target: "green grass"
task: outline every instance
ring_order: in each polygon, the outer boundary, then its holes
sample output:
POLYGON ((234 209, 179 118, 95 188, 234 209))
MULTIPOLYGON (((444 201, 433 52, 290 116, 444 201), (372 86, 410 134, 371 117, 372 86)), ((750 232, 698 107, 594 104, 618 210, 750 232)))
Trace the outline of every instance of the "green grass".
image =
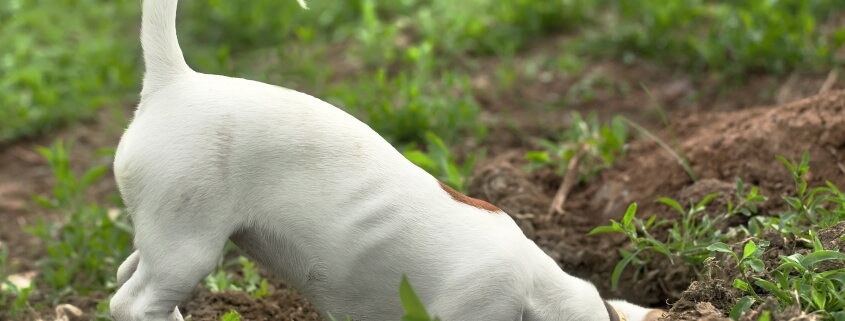
POLYGON ((635 278, 646 268, 655 255, 667 256, 671 262, 683 263, 702 275, 707 268, 706 262, 712 259, 726 260, 724 253, 732 259, 741 275, 731 282, 734 287, 748 294, 737 302, 730 315, 736 319, 753 304, 765 302, 760 293, 770 293, 776 297, 781 310, 796 304, 803 311, 813 312, 827 320, 839 320, 845 316, 845 268, 822 271, 815 269, 819 262, 832 260, 845 262, 845 253, 822 248, 817 236, 818 231, 845 221, 845 197, 835 185, 829 182, 824 186, 809 189, 805 176, 809 169, 809 153, 805 153, 800 161, 791 161, 778 157, 792 175, 795 185, 795 195, 782 195, 789 207, 773 216, 758 215, 758 207, 768 199, 759 194, 755 186, 747 190, 742 180, 737 179, 737 193, 724 210, 710 216, 704 212, 706 205, 719 194, 710 194, 685 209, 677 201, 662 197, 659 202, 679 212, 680 219, 658 219, 655 214, 644 220, 636 217, 637 203, 632 203, 620 221, 611 220, 610 225, 596 227, 589 233, 619 233, 625 235, 631 243, 631 249, 620 249, 621 258, 611 276, 611 286, 614 290, 624 269, 632 263, 636 268, 635 278), (776 232, 786 237, 812 240, 812 252, 806 256, 799 253, 779 257, 783 264, 769 271, 760 257, 768 243, 763 236, 768 232, 776 232), (731 227, 725 230, 719 228, 719 223, 737 214, 748 217, 748 225, 731 227), (744 239, 741 257, 726 243, 744 239), (667 230, 668 234, 663 240, 655 236, 659 230, 667 230))
POLYGON ((131 87, 138 83, 137 65, 139 61, 137 40, 124 36, 132 31, 133 24, 115 22, 137 17, 137 3, 133 2, 85 0, 69 1, 24 0, 11 0, 0 3, 0 50, 0 144, 20 137, 44 133, 59 126, 91 116, 96 109, 106 105, 127 103, 131 87))
POLYGON ((266 297, 269 293, 269 285, 268 281, 259 275, 254 262, 253 262, 242 256, 233 260, 222 262, 218 266, 215 272, 205 277, 203 281, 204 286, 212 292, 218 292, 230 290, 237 291, 244 291, 254 298, 261 298, 266 297), (240 264, 240 274, 236 276, 232 274, 231 269, 235 264, 240 264))
MULTIPOLYGON (((454 126, 472 135, 484 131, 465 121, 477 116, 477 104, 467 91, 465 71, 477 68, 467 61, 487 55, 506 60, 537 41, 554 33, 575 33, 572 45, 580 56, 610 55, 628 61, 637 57, 654 59, 696 72, 705 70, 735 74, 758 71, 782 73, 797 69, 828 69, 838 63, 834 54, 845 40, 845 28, 831 29, 825 24, 835 10, 845 8, 839 0, 779 1, 756 0, 728 1, 683 0, 669 3, 653 0, 638 3, 578 0, 559 1, 475 0, 458 3, 445 0, 409 0, 390 2, 363 0, 338 2, 310 1, 311 10, 301 10, 295 1, 258 0, 245 3, 215 0, 181 2, 178 30, 189 63, 200 70, 298 86, 320 78, 323 84, 310 89, 367 121, 397 144, 425 142, 420 133, 431 129, 448 142, 454 126), (342 48, 343 56, 363 66, 353 83, 326 89, 328 77, 322 62, 338 56, 325 56, 330 48, 342 48), (271 55, 249 60, 259 62, 276 56, 278 64, 251 70, 238 61, 257 51, 271 55), (453 86, 461 87, 461 93, 441 95, 453 86), (380 67, 400 70, 380 77, 380 67), (295 54, 296 48, 308 47, 306 54, 295 54)), ((117 3, 99 0, 28 1, 12 0, 0 4, 1 43, 0 56, 0 143, 43 132, 87 117, 103 106, 134 104, 142 70, 137 35, 140 5, 136 3, 117 3)), ((567 93, 568 100, 589 99, 595 79, 587 79, 567 93)), ((558 57, 548 57, 563 70, 572 68, 573 50, 563 50, 558 57)))
POLYGON ((781 73, 792 71, 796 68, 830 68, 831 64, 837 63, 834 52, 845 43, 845 28, 840 27, 836 30, 821 33, 822 25, 839 10, 845 8, 845 3, 835 0, 818 0, 814 1, 786 0, 776 1, 758 0, 725 1, 691 0, 671 1, 649 0, 633 2, 621 2, 613 9, 617 18, 611 25, 607 33, 599 36, 590 46, 604 48, 610 43, 611 51, 621 57, 641 56, 656 59, 694 70, 707 69, 737 75, 758 71, 781 73))
POLYGON ((46 256, 37 262, 40 269, 39 282, 50 290, 50 296, 55 303, 67 295, 76 294, 86 295, 96 291, 110 291, 115 289, 114 273, 119 265, 131 252, 132 228, 128 221, 128 216, 119 204, 106 205, 87 201, 86 194, 88 188, 102 178, 108 168, 104 165, 95 166, 78 175, 72 171, 69 156, 71 148, 59 141, 48 148, 40 148, 39 151, 48 162, 56 181, 52 195, 35 197, 36 203, 48 209, 53 210, 63 215, 64 219, 58 222, 50 221, 39 218, 34 225, 27 226, 26 230, 41 240, 45 246, 46 256))

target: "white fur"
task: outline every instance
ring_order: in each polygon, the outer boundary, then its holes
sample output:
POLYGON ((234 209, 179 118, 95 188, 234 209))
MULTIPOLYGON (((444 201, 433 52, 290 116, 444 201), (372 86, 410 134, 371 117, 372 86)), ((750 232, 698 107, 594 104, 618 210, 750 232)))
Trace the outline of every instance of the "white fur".
POLYGON ((435 178, 410 162, 367 125, 327 103, 299 92, 254 81, 193 72, 185 62, 175 34, 176 0, 144 0, 143 7, 142 42, 146 67, 140 103, 132 122, 119 143, 114 164, 117 183, 134 221, 136 251, 118 268, 119 289, 111 301, 111 313, 116 320, 182 320, 176 305, 188 297, 193 288, 213 270, 226 241, 230 239, 252 258, 275 273, 310 300, 324 315, 349 316, 354 320, 399 320, 403 313, 397 292, 402 274, 406 274, 430 312, 448 321, 481 320, 609 320, 608 312, 594 285, 565 273, 523 233, 506 213, 485 211, 456 201, 440 187, 435 178))

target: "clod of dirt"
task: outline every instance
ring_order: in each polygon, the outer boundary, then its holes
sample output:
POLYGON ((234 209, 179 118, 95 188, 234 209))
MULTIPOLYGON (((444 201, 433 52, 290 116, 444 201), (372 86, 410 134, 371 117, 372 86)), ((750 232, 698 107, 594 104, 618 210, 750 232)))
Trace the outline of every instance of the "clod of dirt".
POLYGON ((682 293, 680 299, 673 303, 670 311, 670 320, 696 320, 703 317, 722 317, 727 314, 722 311, 729 311, 735 302, 741 295, 738 290, 734 289, 722 279, 713 279, 705 281, 698 281, 692 282, 687 290, 682 293))
POLYGON ((691 308, 687 308, 684 312, 671 317, 667 316, 659 320, 692 320, 715 321, 733 321, 729 318, 723 317, 721 311, 717 309, 709 302, 700 302, 694 304, 691 308))
POLYGON ((56 319, 58 321, 78 321, 83 320, 83 311, 79 308, 73 305, 69 304, 61 304, 55 307, 56 319))
POLYGON ((830 228, 818 232, 818 236, 820 241, 825 249, 834 250, 845 251, 845 239, 843 239, 843 235, 845 235, 845 222, 841 222, 836 225, 830 228))

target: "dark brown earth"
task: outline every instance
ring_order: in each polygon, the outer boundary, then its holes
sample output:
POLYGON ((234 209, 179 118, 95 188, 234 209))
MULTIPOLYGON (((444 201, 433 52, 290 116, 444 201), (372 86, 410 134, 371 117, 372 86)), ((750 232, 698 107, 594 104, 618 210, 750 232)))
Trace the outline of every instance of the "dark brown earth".
MULTIPOLYGON (((742 85, 719 86, 720 79, 698 79, 667 72, 665 68, 650 64, 623 65, 609 62, 596 62, 578 74, 553 74, 541 81, 524 75, 513 90, 494 91, 491 78, 481 70, 475 78, 476 95, 485 109, 484 121, 491 127, 491 136, 483 143, 488 157, 476 166, 468 194, 502 208, 512 216, 527 235, 534 240, 568 272, 593 281, 606 297, 621 297, 643 305, 672 309, 671 320, 723 320, 737 295, 727 280, 737 271, 723 271, 709 279, 699 279, 693 271, 657 258, 649 266, 648 272, 634 280, 630 271, 624 273, 617 291, 610 291, 610 274, 619 257, 617 249, 627 244, 621 236, 609 234, 586 236, 595 227, 620 218, 629 203, 638 202, 640 216, 655 214, 666 219, 677 215, 653 202, 663 196, 680 200, 697 199, 716 191, 732 194, 734 176, 760 188, 770 199, 760 210, 764 216, 785 206, 778 196, 792 191, 792 179, 774 156, 796 159, 807 149, 811 155, 810 186, 821 185, 825 179, 845 188, 845 92, 835 91, 816 96, 828 74, 796 74, 788 77, 753 76, 742 85), (545 213, 562 178, 547 169, 526 173, 524 153, 535 148, 534 137, 549 137, 568 126, 570 111, 595 112, 604 117, 621 113, 642 124, 662 139, 671 142, 669 132, 656 116, 655 106, 659 105, 668 113, 670 125, 698 180, 692 180, 671 155, 652 140, 640 137, 631 142, 625 158, 587 183, 576 185, 565 206, 565 212, 550 224, 539 224, 536 219, 545 213), (611 79, 613 85, 597 89, 594 99, 571 102, 565 107, 539 108, 534 106, 554 103, 579 81, 597 73, 611 79), (633 89, 627 92, 617 89, 623 82, 633 89), (649 88, 651 96, 640 90, 639 82, 649 88)), ((34 207, 28 200, 33 193, 47 193, 52 185, 50 172, 42 158, 33 151, 35 145, 47 145, 58 136, 74 142, 73 164, 77 170, 108 161, 89 156, 99 148, 114 148, 125 123, 104 112, 98 119, 62 130, 53 137, 44 137, 0 147, 0 246, 10 248, 12 272, 36 271, 35 261, 43 255, 39 242, 20 228, 41 217, 59 221, 58 214, 34 207)), ((270 277, 272 286, 271 296, 257 300, 241 292, 212 293, 199 287, 196 296, 181 306, 182 312, 196 320, 216 320, 233 308, 246 320, 319 320, 304 298, 285 289, 283 283, 270 277)), ((792 253, 795 241, 772 239, 766 262, 777 262, 779 254, 792 253)), ((67 302, 78 306, 86 312, 82 319, 90 319, 102 294, 87 297, 70 297, 67 302)), ((91 190, 92 198, 101 200, 115 193, 113 178, 109 177, 91 190)), ((836 237, 844 232, 842 225, 820 232, 826 248, 844 247, 836 237)), ((54 320, 53 305, 37 306, 25 320, 54 320)), ((800 311, 785 311, 773 320, 786 320, 800 315, 800 311)), ((845 88, 845 82, 834 80, 830 88, 845 88)), ((711 204, 725 204, 724 196, 711 204)), ((526 60, 543 51, 526 54, 526 60)))

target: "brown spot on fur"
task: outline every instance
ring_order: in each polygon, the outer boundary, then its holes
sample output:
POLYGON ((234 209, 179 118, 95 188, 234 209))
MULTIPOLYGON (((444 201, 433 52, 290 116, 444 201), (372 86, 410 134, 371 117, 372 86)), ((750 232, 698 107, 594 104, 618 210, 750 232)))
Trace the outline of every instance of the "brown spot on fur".
POLYGON ((501 211, 499 208, 485 201, 469 197, 458 192, 442 182, 438 181, 440 187, 450 195, 454 200, 477 208, 482 209, 493 212, 501 211))

